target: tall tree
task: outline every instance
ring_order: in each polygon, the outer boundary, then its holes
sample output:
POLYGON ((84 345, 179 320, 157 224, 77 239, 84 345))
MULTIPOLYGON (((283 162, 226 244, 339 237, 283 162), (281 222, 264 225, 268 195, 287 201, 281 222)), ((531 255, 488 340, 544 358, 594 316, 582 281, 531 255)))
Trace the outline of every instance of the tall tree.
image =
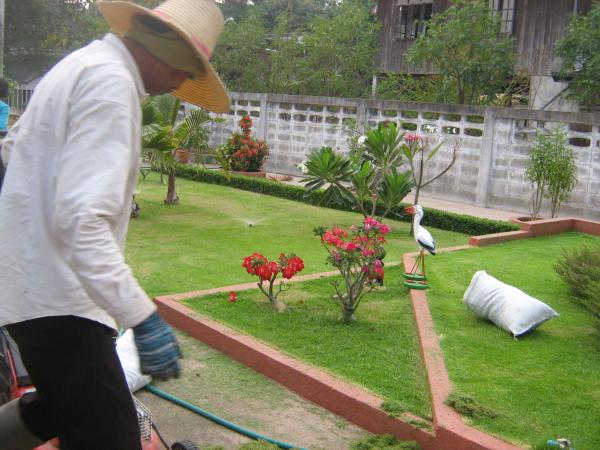
POLYGON ((600 1, 596 0, 593 4, 587 16, 574 15, 569 22, 565 35, 556 45, 556 54, 562 58, 561 73, 574 77, 566 93, 567 97, 583 105, 590 107, 600 104, 600 1))
POLYGON ((101 35, 109 29, 92 3, 84 0, 6 0, 6 23, 5 46, 8 55, 37 55, 59 57, 85 44, 90 40, 101 35))
POLYGON ((306 68, 304 74, 305 78, 303 90, 303 94, 355 97, 365 95, 369 92, 372 76, 374 72, 374 63, 376 54, 379 25, 370 12, 369 4, 363 0, 345 0, 340 4, 332 18, 315 17, 309 30, 304 37, 305 51, 306 55, 304 61, 306 68))
POLYGON ((306 30, 310 23, 317 17, 331 17, 337 6, 336 0, 259 0, 254 2, 258 12, 264 19, 266 27, 270 30, 275 28, 277 24, 277 18, 282 14, 286 14, 288 18, 289 31, 306 30))
POLYGON ((428 23, 426 33, 421 34, 407 53, 407 63, 414 65, 431 64, 444 82, 452 83, 456 90, 456 101, 460 104, 490 102, 508 81, 513 72, 513 60, 512 39, 501 32, 501 17, 497 14, 491 14, 488 0, 454 0, 452 6, 440 13, 434 14, 428 23))
POLYGON ((304 78, 303 72, 304 46, 302 42, 302 34, 294 31, 290 31, 290 18, 288 14, 284 13, 278 17, 276 26, 273 31, 270 44, 271 68, 269 82, 269 92, 276 93, 298 94, 302 93, 304 78))
MULTIPOLYGON (((94 5, 94 0, 6 0, 6 9, 5 50, 8 55, 44 57, 50 60, 56 60, 109 31, 109 26, 94 5)), ((159 4, 161 0, 136 0, 137 4, 151 8, 159 4)))
POLYGON ((229 90, 234 91, 265 92, 269 74, 270 58, 266 49, 265 30, 262 20, 254 11, 250 11, 241 21, 228 21, 215 50, 212 62, 226 84, 229 90))

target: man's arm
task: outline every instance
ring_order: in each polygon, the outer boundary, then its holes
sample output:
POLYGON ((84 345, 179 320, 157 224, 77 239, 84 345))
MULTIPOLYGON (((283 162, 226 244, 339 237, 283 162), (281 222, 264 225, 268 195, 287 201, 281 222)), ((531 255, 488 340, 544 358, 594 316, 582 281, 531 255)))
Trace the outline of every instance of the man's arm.
POLYGON ((130 212, 131 198, 126 198, 127 183, 135 155, 133 150, 138 144, 133 142, 133 121, 135 104, 130 105, 125 98, 110 97, 112 91, 126 96, 131 91, 129 86, 122 81, 113 79, 93 86, 94 94, 85 96, 85 100, 73 101, 66 141, 60 155, 56 187, 56 198, 53 219, 53 235, 64 252, 64 256, 92 300, 109 313, 121 326, 128 328, 139 324, 155 310, 155 306, 135 280, 112 230, 119 217, 130 212))

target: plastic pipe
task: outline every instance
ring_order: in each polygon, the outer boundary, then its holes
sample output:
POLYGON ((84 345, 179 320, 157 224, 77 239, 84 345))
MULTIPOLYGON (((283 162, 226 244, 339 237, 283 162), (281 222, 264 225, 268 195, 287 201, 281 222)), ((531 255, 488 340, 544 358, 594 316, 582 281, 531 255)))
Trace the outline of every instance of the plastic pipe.
POLYGON ((194 405, 184 400, 170 394, 152 385, 146 385, 145 389, 154 394, 162 398, 196 413, 214 422, 231 430, 253 439, 266 441, 284 449, 292 449, 305 450, 307 449, 279 441, 259 434, 241 427, 233 423, 221 418, 194 405))

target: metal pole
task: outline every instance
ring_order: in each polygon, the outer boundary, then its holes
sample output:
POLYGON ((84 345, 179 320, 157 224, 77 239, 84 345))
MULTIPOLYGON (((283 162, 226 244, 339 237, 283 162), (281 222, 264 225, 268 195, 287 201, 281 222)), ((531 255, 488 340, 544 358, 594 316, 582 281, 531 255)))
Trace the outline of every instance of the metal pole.
POLYGON ((0 77, 4 77, 4 32, 5 26, 4 28, 5 20, 5 0, 0 0, 0 77))

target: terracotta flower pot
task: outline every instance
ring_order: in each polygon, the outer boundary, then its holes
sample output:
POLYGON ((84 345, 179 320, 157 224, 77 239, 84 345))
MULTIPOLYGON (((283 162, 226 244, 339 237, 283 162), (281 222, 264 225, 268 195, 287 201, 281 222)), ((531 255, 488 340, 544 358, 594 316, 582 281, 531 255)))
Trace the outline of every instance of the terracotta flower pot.
POLYGON ((175 153, 175 158, 177 162, 185 164, 189 163, 189 159, 191 155, 191 151, 187 149, 177 149, 175 153))

